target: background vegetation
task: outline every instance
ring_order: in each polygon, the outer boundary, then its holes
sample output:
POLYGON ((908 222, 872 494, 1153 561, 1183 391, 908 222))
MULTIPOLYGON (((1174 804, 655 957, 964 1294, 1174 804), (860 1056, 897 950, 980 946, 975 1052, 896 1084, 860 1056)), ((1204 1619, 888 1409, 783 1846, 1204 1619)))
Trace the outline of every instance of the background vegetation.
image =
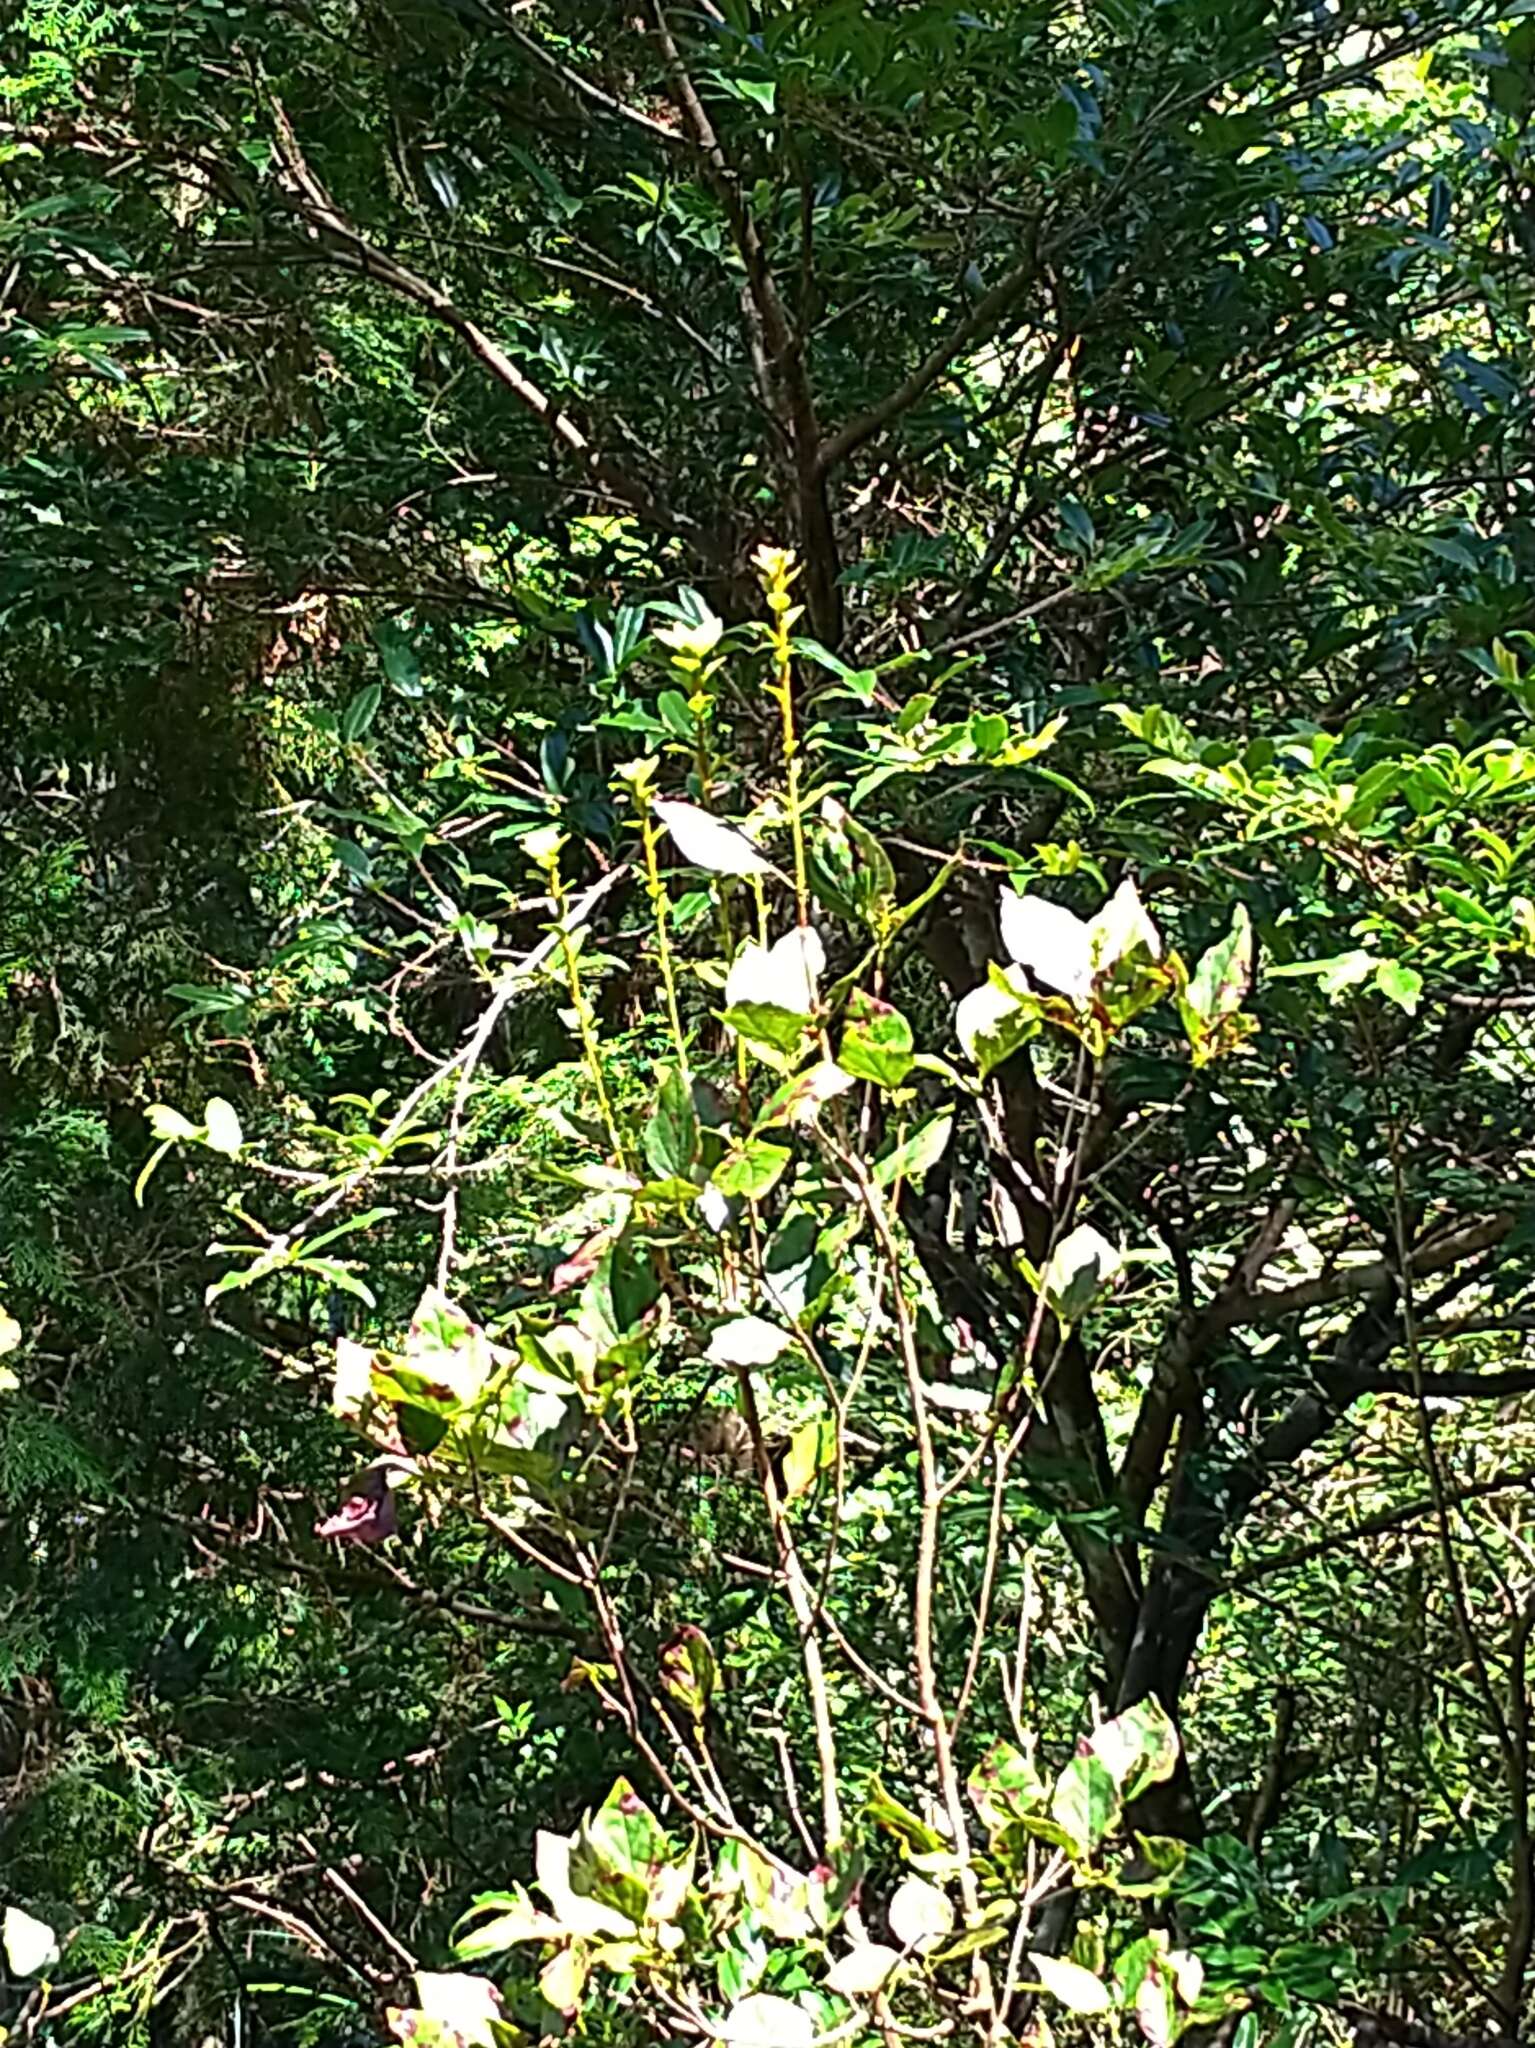
POLYGON ((1535 18, 1525 2, 758 0, 12 0, 0 36, 0 687, 6 732, 0 906, 0 2026, 42 2043, 820 2042, 1380 2038, 1520 2037, 1535 1939, 1530 1736, 1535 709, 1530 403, 1535 18))

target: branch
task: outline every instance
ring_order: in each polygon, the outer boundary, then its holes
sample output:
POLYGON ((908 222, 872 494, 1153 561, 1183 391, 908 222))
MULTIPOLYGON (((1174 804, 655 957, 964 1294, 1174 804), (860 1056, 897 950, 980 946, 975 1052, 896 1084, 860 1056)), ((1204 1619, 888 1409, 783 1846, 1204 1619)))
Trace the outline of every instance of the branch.
MULTIPOLYGON (((1281 1291, 1236 1293, 1221 1315, 1222 1332, 1253 1323, 1274 1321, 1310 1308, 1373 1294, 1392 1284, 1396 1270, 1392 1263, 1382 1258, 1317 1276, 1281 1291)), ((1501 1243, 1514 1229, 1516 1213, 1506 1210, 1473 1224, 1466 1224, 1420 1244, 1410 1255, 1409 1270, 1414 1277, 1439 1272, 1476 1253, 1501 1243)))
POLYGON ((692 130, 708 180, 724 212, 745 272, 749 315, 761 333, 748 335, 768 406, 793 455, 793 480, 809 615, 816 634, 833 647, 842 633, 840 561, 826 487, 826 467, 821 460, 820 434, 802 337, 777 287, 762 237, 737 175, 688 72, 667 19, 664 0, 652 0, 656 33, 683 114, 692 130))
MULTIPOLYGON (((1220 1580, 1221 1591, 1238 1591, 1273 1575, 1304 1566, 1333 1551, 1413 1523, 1438 1511, 1434 1497, 1427 1496, 1368 1517, 1347 1530, 1303 1544, 1276 1557, 1261 1559, 1220 1580)), ((1506 1492, 1535 1487, 1535 1465, 1515 1472, 1453 1490, 1447 1496, 1447 1505, 1454 1506, 1506 1492)))
POLYGON ((919 400, 969 344, 986 338, 1038 275, 1037 259, 1033 252, 1009 272, 946 335, 903 382, 863 414, 850 421, 822 442, 817 465, 822 474, 829 473, 919 400))
POLYGON ((1416 1374, 1403 1370, 1367 1371, 1353 1376, 1350 1383, 1356 1392, 1418 1394, 1433 1398, 1465 1398, 1500 1399, 1535 1391, 1535 1368, 1499 1373, 1460 1371, 1416 1374))
POLYGON ((516 46, 556 78, 569 98, 590 103, 604 113, 636 127, 656 142, 675 148, 684 141, 681 136, 654 117, 606 92, 574 68, 564 63, 504 16, 497 26, 516 46))
POLYGON ((682 539, 708 557, 718 554, 713 542, 695 522, 673 511, 660 496, 602 453, 555 399, 518 367, 496 341, 438 287, 377 246, 343 214, 307 162, 285 109, 275 97, 271 102, 278 158, 288 181, 291 205, 311 226, 339 243, 350 255, 352 267, 411 301, 459 336, 479 362, 532 413, 607 492, 649 526, 682 539))

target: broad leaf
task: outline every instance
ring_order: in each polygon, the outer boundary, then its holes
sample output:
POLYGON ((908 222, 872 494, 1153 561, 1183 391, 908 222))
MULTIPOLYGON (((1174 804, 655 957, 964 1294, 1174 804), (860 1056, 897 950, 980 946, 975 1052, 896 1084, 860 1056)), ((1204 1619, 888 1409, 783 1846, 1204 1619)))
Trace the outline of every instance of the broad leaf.
POLYGON ((772 875, 774 867, 738 828, 685 801, 670 799, 654 799, 652 807, 688 863, 714 874, 742 877, 772 875))

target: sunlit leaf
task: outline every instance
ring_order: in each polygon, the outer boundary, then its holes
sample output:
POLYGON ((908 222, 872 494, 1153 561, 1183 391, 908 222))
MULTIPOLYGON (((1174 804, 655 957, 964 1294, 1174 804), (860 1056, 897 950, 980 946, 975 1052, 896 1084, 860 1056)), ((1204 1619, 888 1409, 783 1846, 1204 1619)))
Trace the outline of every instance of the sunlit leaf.
POLYGON ((27 1977, 49 1969, 60 1960, 61 1950, 53 1928, 16 1905, 7 1905, 0 1928, 0 1945, 3 1949, 8 1967, 17 1977, 27 1977))
POLYGON ((1100 2014, 1111 2009, 1112 1997, 1108 1986, 1082 1966, 1065 1958, 1030 1952, 1030 1962, 1037 1978, 1047 1992, 1073 2013, 1083 2016, 1100 2014))
POLYGON ((766 876, 776 871, 740 829, 683 800, 655 799, 652 808, 670 834, 685 861, 708 872, 730 876, 766 876))

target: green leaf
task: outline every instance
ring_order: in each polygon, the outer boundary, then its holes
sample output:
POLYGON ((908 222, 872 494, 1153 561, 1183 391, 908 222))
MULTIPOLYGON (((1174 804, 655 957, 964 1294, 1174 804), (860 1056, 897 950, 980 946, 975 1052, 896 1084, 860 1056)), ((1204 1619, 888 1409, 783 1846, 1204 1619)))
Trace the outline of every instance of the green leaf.
POLYGON ((751 1137, 743 1140, 730 1151, 711 1176, 712 1184, 727 1196, 749 1200, 761 1200, 772 1190, 793 1158, 792 1148, 773 1143, 765 1139, 751 1137))
POLYGON ((1397 960, 1381 961, 1375 972, 1375 984, 1380 993, 1411 1016, 1416 1014, 1423 987, 1422 975, 1397 960))
POLYGON ((382 684, 371 681, 357 690, 348 702, 341 715, 340 730, 343 740, 350 742, 360 739, 371 727, 382 701, 382 684))
POLYGON ((775 1065, 785 1056, 798 1053, 810 1034, 813 1025, 807 1015, 764 1002, 733 1003, 721 1013, 721 1021, 758 1051, 773 1054, 775 1065))
POLYGON ((662 1077, 654 1110, 645 1130, 644 1143, 647 1162, 657 1178, 690 1179, 699 1151, 699 1125, 689 1080, 680 1067, 672 1067, 662 1077))
POLYGON ((659 1667, 662 1690, 698 1723, 703 1720, 717 1685, 718 1665, 711 1645, 701 1629, 692 1624, 683 1624, 677 1628, 660 1653, 659 1667))
POLYGON ((679 690, 669 689, 661 692, 657 700, 657 710, 663 723, 674 737, 692 744, 696 733, 696 725, 686 699, 679 690))
POLYGON ((1118 1819, 1120 1798, 1114 1777, 1100 1759, 1091 1753, 1073 1758, 1058 1777, 1051 1796, 1051 1817, 1069 1836, 1076 1856, 1088 1856, 1118 1819))
POLYGON ((909 1850, 919 1853, 945 1852, 950 1846, 943 1835, 887 1792, 879 1778, 871 1778, 865 1813, 871 1822, 893 1836, 909 1850))
POLYGON ((783 1459, 783 1485, 786 1498, 793 1499, 809 1490, 821 1470, 833 1462, 835 1455, 835 1432, 831 1423, 824 1420, 815 1420, 802 1425, 793 1432, 783 1459))
POLYGON ((999 1739, 970 1774, 968 1788, 973 1805, 988 1829, 995 1834, 1024 1814, 1042 1807, 1046 1789, 1029 1759, 1011 1743, 999 1739))
POLYGON ((561 1933, 559 1922, 536 1906, 522 1886, 513 1885, 504 1891, 479 1895, 461 1919, 451 1936, 454 1955, 461 1960, 472 1961, 498 1954, 521 1942, 557 1939, 561 1933))
POLYGON ((1253 939, 1251 920, 1245 906, 1238 904, 1229 933, 1203 954, 1187 986, 1187 1001, 1206 1026, 1237 1011, 1252 979, 1253 939))
POLYGON ((1268 971, 1271 978, 1315 977, 1323 993, 1333 999, 1367 979, 1378 965, 1376 956, 1362 949, 1355 949, 1346 953, 1315 960, 1284 963, 1270 967, 1268 971))
POLYGON ((952 1134, 953 1114, 949 1111, 940 1111, 882 1152, 873 1167, 873 1180, 881 1187, 918 1180, 943 1156, 952 1134))
POLYGON ((1032 995, 1020 995, 1009 986, 1002 971, 993 969, 992 977, 961 999, 955 1011, 955 1032, 963 1049, 978 1068, 983 1079, 1039 1033, 1042 1014, 1040 1002, 1032 995))
POLYGON ((416 698, 422 695, 422 668, 420 660, 408 636, 396 621, 378 620, 373 624, 372 635, 388 680, 403 697, 416 698))
POLYGON ((894 1006, 856 990, 848 1002, 847 1019, 837 1059, 842 1070, 886 1088, 899 1087, 911 1069, 914 1051, 913 1034, 905 1018, 894 1006))

